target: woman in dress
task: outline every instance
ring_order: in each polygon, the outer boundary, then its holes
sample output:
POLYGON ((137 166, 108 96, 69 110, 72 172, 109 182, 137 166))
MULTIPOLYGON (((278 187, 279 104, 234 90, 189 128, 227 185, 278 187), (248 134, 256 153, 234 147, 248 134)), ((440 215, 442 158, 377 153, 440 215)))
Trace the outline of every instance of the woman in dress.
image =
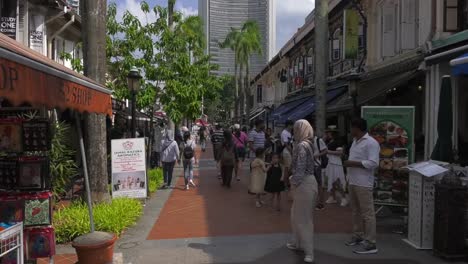
POLYGON ((261 199, 261 197, 264 192, 266 177, 266 173, 269 168, 264 161, 264 157, 265 151, 262 147, 256 149, 255 154, 255 158, 251 164, 251 174, 249 192, 256 195, 256 207, 259 208, 265 203, 261 199))
POLYGON ((292 250, 303 250, 305 254, 304 262, 309 263, 314 263, 314 234, 313 215, 318 193, 318 185, 314 175, 314 153, 318 151, 314 149, 313 139, 314 135, 313 129, 308 120, 297 120, 294 126, 294 139, 296 144, 293 150, 292 169, 292 175, 290 178, 291 187, 293 192, 293 204, 291 210, 291 220, 293 239, 291 242, 287 243, 287 247, 292 250))
POLYGON ((348 202, 345 196, 345 192, 346 182, 341 158, 343 154, 343 146, 337 138, 337 130, 331 129, 326 132, 327 147, 328 149, 327 153, 328 157, 328 165, 326 169, 326 173, 328 180, 328 186, 329 197, 326 203, 329 204, 337 204, 337 191, 340 195, 341 203, 339 204, 343 207, 347 206, 348 202))

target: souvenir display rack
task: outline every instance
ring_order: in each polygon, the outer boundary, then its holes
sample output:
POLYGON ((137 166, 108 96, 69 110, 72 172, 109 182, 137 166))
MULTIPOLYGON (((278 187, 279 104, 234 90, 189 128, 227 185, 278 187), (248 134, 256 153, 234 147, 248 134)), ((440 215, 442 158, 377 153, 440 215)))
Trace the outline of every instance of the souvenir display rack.
MULTIPOLYGON (((0 222, 5 224, 18 223, 15 227, 21 226, 20 238, 24 247, 12 253, 13 249, 4 256, 0 254, 0 264, 7 264, 23 263, 23 259, 33 261, 39 258, 49 258, 52 264, 52 257, 55 253, 55 237, 52 225, 52 207, 51 176, 48 171, 50 165, 48 156, 51 145, 49 123, 48 119, 41 119, 29 116, 24 112, 19 112, 15 115, 14 111, 0 109, 0 222), (16 260, 12 257, 16 253, 22 256, 21 260, 16 260)), ((10 238, 8 244, 13 245, 10 238)))

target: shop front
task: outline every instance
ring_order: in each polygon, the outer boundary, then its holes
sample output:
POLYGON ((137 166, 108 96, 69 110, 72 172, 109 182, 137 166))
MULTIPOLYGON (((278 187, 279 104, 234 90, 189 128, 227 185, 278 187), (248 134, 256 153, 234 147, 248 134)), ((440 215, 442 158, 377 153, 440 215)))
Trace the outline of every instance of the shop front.
MULTIPOLYGON (((50 153, 53 130, 52 122, 65 118, 76 121, 75 128, 78 135, 77 145, 81 145, 81 164, 86 168, 86 157, 83 144, 78 144, 78 139, 83 142, 80 119, 83 113, 112 116, 111 92, 93 81, 72 71, 65 67, 52 61, 38 53, 20 45, 6 36, 0 33, 0 228, 0 243, 14 239, 24 239, 24 247, 13 243, 2 244, 0 248, 0 258, 3 263, 22 263, 23 259, 30 260, 51 257, 55 254, 55 240, 52 213, 53 206, 49 152, 50 153), (12 233, 16 237, 2 237, 12 233)), ((84 177, 88 179, 87 170, 83 169, 84 177)))
POLYGON ((429 158, 435 146, 438 137, 437 126, 438 107, 441 88, 441 81, 444 76, 450 76, 452 81, 453 129, 453 148, 457 161, 464 166, 468 165, 468 123, 465 118, 468 112, 468 92, 466 88, 468 81, 467 73, 463 69, 465 63, 463 57, 468 51, 468 31, 464 31, 453 35, 445 39, 432 42, 432 50, 425 59, 427 70, 426 84, 428 91, 425 96, 426 104, 426 111, 425 118, 426 124, 425 129, 427 133, 425 144, 426 146, 425 157, 429 158))

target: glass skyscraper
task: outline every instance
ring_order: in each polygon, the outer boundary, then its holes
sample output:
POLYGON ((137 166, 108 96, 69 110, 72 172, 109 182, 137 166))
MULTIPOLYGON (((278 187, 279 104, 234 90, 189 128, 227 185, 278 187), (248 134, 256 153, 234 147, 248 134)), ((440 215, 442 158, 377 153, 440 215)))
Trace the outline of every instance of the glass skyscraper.
POLYGON ((276 32, 276 0, 199 0, 199 16, 203 19, 206 36, 207 51, 212 57, 212 62, 217 64, 221 67, 215 73, 220 75, 227 74, 234 75, 234 52, 229 49, 220 49, 218 43, 223 41, 232 28, 240 28, 245 21, 250 20, 254 20, 258 23, 262 37, 262 45, 263 51, 262 55, 253 55, 250 64, 250 73, 252 77, 261 71, 275 52, 276 32))

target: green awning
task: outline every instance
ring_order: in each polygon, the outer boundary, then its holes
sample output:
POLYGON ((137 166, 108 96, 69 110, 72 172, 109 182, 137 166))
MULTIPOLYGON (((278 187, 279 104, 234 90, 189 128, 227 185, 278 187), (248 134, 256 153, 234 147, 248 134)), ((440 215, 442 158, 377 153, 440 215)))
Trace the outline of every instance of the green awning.
POLYGON ((461 42, 468 42, 468 30, 465 30, 452 35, 446 38, 436 40, 432 41, 432 50, 435 50, 444 48, 448 47, 452 45, 458 44, 461 42))

